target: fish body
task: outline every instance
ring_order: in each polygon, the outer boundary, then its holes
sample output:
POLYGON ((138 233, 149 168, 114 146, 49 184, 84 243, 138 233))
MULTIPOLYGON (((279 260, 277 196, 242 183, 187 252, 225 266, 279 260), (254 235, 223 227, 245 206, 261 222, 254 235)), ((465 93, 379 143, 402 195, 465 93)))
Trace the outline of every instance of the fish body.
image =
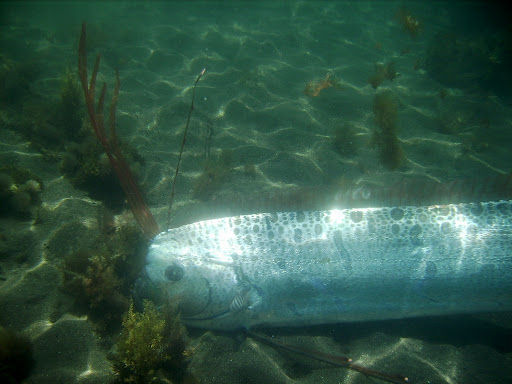
POLYGON ((257 326, 304 326, 316 324, 377 320, 436 315, 512 310, 512 201, 489 202, 417 207, 413 206, 252 214, 202 221, 176 228, 160 234, 152 242, 147 257, 146 276, 166 300, 179 302, 183 319, 188 326, 225 330, 257 326))

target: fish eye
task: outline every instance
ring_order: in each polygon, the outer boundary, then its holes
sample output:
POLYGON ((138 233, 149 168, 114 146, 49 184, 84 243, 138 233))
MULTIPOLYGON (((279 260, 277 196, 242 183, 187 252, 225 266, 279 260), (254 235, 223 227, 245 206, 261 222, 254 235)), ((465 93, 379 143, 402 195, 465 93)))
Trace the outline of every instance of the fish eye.
POLYGON ((184 269, 182 266, 177 263, 174 263, 166 267, 165 272, 165 276, 168 280, 176 282, 182 279, 182 278, 184 274, 184 269))

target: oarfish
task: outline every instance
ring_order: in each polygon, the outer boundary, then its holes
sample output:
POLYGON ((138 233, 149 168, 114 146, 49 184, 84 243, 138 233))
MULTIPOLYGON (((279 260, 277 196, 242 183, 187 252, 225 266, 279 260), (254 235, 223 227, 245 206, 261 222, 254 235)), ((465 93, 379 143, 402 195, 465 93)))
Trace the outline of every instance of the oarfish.
POLYGON ((390 319, 436 315, 512 310, 512 200, 441 205, 346 209, 252 214, 202 221, 172 229, 157 236, 151 244, 147 258, 146 280, 160 292, 160 298, 179 303, 183 319, 187 325, 205 328, 230 330, 242 327, 265 326, 302 326, 314 324, 390 319))

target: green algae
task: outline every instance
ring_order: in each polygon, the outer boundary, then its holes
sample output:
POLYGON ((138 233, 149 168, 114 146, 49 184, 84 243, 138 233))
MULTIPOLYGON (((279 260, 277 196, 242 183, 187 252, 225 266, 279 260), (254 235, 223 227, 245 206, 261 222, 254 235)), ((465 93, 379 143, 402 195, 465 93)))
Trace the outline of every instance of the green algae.
POLYGON ((63 276, 63 286, 66 292, 74 298, 74 312, 80 315, 87 314, 89 318, 95 325, 96 330, 103 333, 116 332, 119 328, 123 313, 128 309, 132 287, 144 265, 145 256, 148 241, 138 228, 132 225, 122 225, 117 228, 113 227, 113 217, 101 219, 100 230, 88 246, 84 246, 71 252, 62 260, 61 269, 63 276))
POLYGON ((114 358, 114 368, 122 382, 129 383, 141 383, 162 382, 164 377, 167 382, 174 379, 178 379, 183 373, 187 335, 184 327, 175 308, 167 307, 162 311, 157 310, 156 306, 149 300, 144 300, 144 312, 135 312, 133 301, 123 319, 123 329, 119 340, 116 346, 116 354, 114 358))

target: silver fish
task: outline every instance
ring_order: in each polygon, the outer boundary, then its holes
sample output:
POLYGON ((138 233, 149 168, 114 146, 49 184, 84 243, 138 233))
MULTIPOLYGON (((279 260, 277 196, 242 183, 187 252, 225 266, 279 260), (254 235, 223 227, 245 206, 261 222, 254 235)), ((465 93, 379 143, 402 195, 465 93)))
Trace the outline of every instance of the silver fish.
POLYGON ((265 326, 303 326, 317 324, 402 318, 422 316, 512 310, 512 200, 479 203, 374 208, 252 214, 197 222, 170 230, 157 236, 152 243, 147 257, 146 274, 151 284, 159 289, 165 299, 178 302, 186 325, 213 329, 230 330, 242 327, 265 326))

